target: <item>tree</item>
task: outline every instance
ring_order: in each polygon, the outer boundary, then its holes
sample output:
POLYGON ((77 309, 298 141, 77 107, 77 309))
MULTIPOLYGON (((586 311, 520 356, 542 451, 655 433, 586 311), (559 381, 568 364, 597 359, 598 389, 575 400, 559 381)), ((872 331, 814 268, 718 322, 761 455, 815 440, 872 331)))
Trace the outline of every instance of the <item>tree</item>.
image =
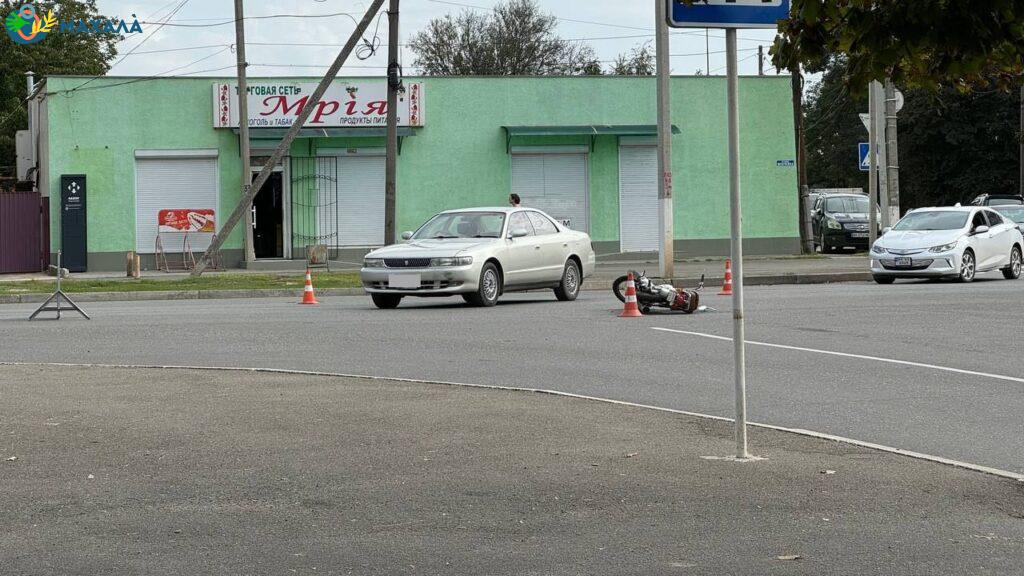
MULTIPOLYGON (((15 166, 15 152, 14 137, 16 131, 27 128, 25 72, 30 70, 35 73, 37 80, 49 75, 101 75, 108 71, 110 62, 116 55, 116 43, 121 37, 115 34, 103 33, 81 33, 53 32, 40 42, 29 45, 17 44, 4 37, 0 39, 0 174, 12 174, 15 166)), ((35 2, 37 11, 47 12, 53 8, 56 15, 61 21, 89 20, 106 17, 99 14, 95 0, 65 0, 55 6, 35 2)), ((24 4, 24 0, 0 0, 0 17, 5 17, 24 4)))
POLYGON ((864 91, 871 80, 891 77, 898 85, 935 91, 943 87, 967 91, 994 85, 1006 91, 1019 85, 1024 63, 1024 4, 1018 0, 792 0, 792 18, 782 22, 772 53, 776 66, 791 68, 797 63, 820 68, 832 55, 841 54, 847 58, 849 87, 858 92, 864 91))
MULTIPOLYGON (((945 88, 936 93, 929 89, 905 89, 905 105, 899 116, 900 177, 902 209, 970 201, 977 194, 988 192, 1012 192, 1017 190, 1018 175, 1019 101, 1016 95, 994 90, 965 93, 953 88, 945 88)), ((806 134, 809 181, 812 187, 867 187, 867 175, 856 166, 857 143, 867 141, 867 132, 857 115, 867 111, 867 96, 851 94, 846 81, 848 63, 842 55, 828 61, 821 80, 809 92, 806 110, 806 134)))
POLYGON ((620 54, 612 65, 611 73, 615 75, 632 76, 647 76, 654 75, 656 70, 655 63, 655 55, 650 45, 650 41, 632 48, 629 54, 620 54))
POLYGON ((414 35, 408 44, 416 54, 415 64, 427 75, 455 76, 460 75, 579 75, 600 73, 600 63, 591 47, 564 40, 556 35, 557 19, 552 15, 541 12, 539 5, 533 0, 511 0, 495 7, 493 13, 482 15, 467 10, 456 16, 449 15, 431 20, 425 28, 414 35))

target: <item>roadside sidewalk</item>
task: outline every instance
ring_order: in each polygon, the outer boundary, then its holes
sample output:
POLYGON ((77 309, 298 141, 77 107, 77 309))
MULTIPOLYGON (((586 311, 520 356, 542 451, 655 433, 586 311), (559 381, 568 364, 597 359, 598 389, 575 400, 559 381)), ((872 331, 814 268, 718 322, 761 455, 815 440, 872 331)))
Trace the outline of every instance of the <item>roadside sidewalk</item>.
MULTIPOLYGON (((219 287, 208 288, 191 286, 175 287, 174 283, 186 283, 190 281, 188 273, 145 272, 142 278, 149 286, 145 289, 134 290, 129 287, 135 280, 113 273, 93 273, 73 274, 64 284, 65 291, 83 302, 114 301, 281 297, 300 296, 302 291, 302 272, 209 271, 202 278, 218 280, 219 287), (75 289, 75 281, 117 282, 116 290, 107 291, 97 290, 81 291, 75 289), (279 286, 267 287, 268 278, 277 278, 279 286), (169 285, 165 291, 151 285, 165 282, 169 285), (251 278, 253 286, 248 286, 247 278, 251 278)), ((807 284, 867 281, 871 279, 865 255, 822 257, 751 257, 744 260, 744 279, 747 286, 790 284, 807 284)), ((53 278, 44 274, 0 275, 0 304, 39 303, 47 298, 53 278), (36 286, 33 290, 23 290, 17 287, 18 282, 34 281, 36 286), (39 281, 47 282, 45 290, 38 288, 39 281)), ((724 279, 724 259, 695 259, 676 262, 676 276, 671 281, 680 287, 694 287, 704 274, 706 286, 720 286, 724 279)), ((608 290, 614 279, 634 269, 655 278, 658 273, 658 261, 640 260, 603 261, 598 264, 595 274, 584 282, 583 290, 608 290)), ((362 295, 355 269, 333 270, 329 273, 319 270, 313 270, 314 285, 318 294, 326 296, 362 295), (317 283, 327 273, 334 284, 317 283)))
POLYGON ((0 455, 4 492, 0 541, 4 542, 6 573, 411 574, 477 575, 764 574, 1019 574, 1024 545, 1024 483, 858 447, 762 429, 751 429, 751 451, 767 460, 744 463, 709 459, 733 454, 732 424, 635 407, 533 393, 335 377, 226 371, 1 366, 0 379, 7 391, 6 439, 0 455))

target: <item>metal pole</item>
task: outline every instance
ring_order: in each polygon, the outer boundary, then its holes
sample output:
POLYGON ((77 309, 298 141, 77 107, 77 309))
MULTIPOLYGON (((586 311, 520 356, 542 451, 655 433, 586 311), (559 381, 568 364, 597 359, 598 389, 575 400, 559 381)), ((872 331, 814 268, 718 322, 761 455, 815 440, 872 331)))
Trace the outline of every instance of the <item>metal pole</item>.
POLYGON ((802 251, 806 254, 814 254, 814 243, 809 208, 806 201, 807 187, 807 180, 803 107, 802 109, 803 78, 798 64, 796 64, 791 72, 791 85, 795 138, 798 200, 799 200, 798 213, 801 224, 802 251))
POLYGON ((711 71, 710 66, 710 39, 709 30, 711 29, 705 28, 706 42, 706 66, 705 75, 710 75, 711 71))
POLYGON ((878 200, 877 132, 876 128, 877 104, 874 91, 874 82, 869 87, 868 95, 869 113, 868 130, 869 148, 868 152, 869 160, 869 245, 873 246, 878 236, 878 224, 876 207, 878 200))
POLYGON ((338 72, 354 49, 359 40, 364 34, 383 5, 384 0, 373 0, 373 2, 343 48, 322 79, 277 147, 263 167, 249 190, 239 202, 193 271, 192 276, 199 276, 209 264, 212 258, 221 248, 233 229, 242 218, 252 201, 253 190, 259 190, 271 175, 274 167, 279 163, 318 104, 338 72))
POLYGON ((879 164, 878 169, 878 203, 883 207, 880 225, 883 229, 889 226, 889 214, 888 171, 887 167, 888 157, 886 142, 886 120, 885 91, 881 82, 875 81, 872 84, 872 92, 876 107, 875 124, 875 135, 877 147, 879 164))
POLYGON ((730 27, 726 32, 728 109, 730 200, 731 222, 731 256, 734 275, 733 300, 733 324, 736 430, 736 458, 741 459, 748 459, 746 419, 745 346, 743 284, 742 216, 740 197, 740 171, 738 84, 737 39, 736 29, 730 27))
POLYGON ((385 244, 392 244, 396 239, 396 187, 398 152, 397 120, 398 90, 401 84, 401 78, 399 73, 398 52, 399 18, 399 0, 390 0, 388 15, 389 24, 388 65, 388 81, 386 159, 385 192, 385 244))
POLYGON ((668 3, 663 0, 654 0, 656 7, 657 98, 659 197, 659 219, 660 277, 670 281, 674 276, 674 231, 672 151, 672 140, 670 98, 670 72, 668 16, 668 3))
POLYGON ((764 73, 764 55, 763 46, 759 44, 758 49, 758 75, 763 77, 764 73))
POLYGON ((1020 167, 1019 165, 1020 175, 1019 189, 1021 195, 1024 196, 1024 85, 1022 85, 1020 92, 1020 167))
POLYGON ((887 220, 886 226, 891 226, 899 220, 900 210, 898 137, 898 125, 896 103, 896 88, 891 79, 887 79, 884 86, 885 104, 887 186, 888 202, 885 207, 887 220))
MULTIPOLYGON (((248 96, 247 85, 244 28, 244 15, 243 0, 234 0, 237 67, 238 99, 239 105, 239 141, 242 170, 241 178, 242 186, 242 196, 248 198, 251 185, 250 150, 249 129, 247 100, 248 96)), ((244 245, 244 258, 246 263, 255 262, 253 235, 254 219, 252 211, 252 204, 251 199, 247 204, 247 209, 244 216, 245 220, 244 245)))

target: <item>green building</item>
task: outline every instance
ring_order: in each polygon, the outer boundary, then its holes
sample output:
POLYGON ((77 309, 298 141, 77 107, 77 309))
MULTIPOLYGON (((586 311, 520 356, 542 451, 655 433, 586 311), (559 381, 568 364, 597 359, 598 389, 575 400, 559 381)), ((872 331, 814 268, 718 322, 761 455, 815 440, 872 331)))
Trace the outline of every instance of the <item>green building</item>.
MULTIPOLYGON (((510 193, 591 235, 598 255, 657 251, 658 213, 655 135, 655 79, 647 77, 407 77, 400 107, 400 148, 396 214, 398 231, 414 229, 439 210, 505 204, 510 193)), ((65 243, 83 243, 89 270, 122 270, 128 250, 141 254, 144 268, 156 268, 160 250, 174 263, 188 247, 198 256, 237 204, 241 187, 237 95, 230 78, 47 78, 33 100, 40 192, 49 197, 51 253, 62 246, 62 175, 85 176, 85 233, 66 235, 65 243)), ((259 267, 288 266, 280 261, 305 261, 315 245, 337 261, 358 263, 368 248, 384 244, 384 80, 379 78, 337 79, 254 203, 254 243, 259 267)), ((677 256, 725 255, 730 247, 725 79, 721 77, 676 77, 672 79, 674 200, 677 256)), ((797 179, 789 77, 740 78, 741 154, 745 246, 748 254, 786 254, 799 252, 797 179)), ((318 81, 311 78, 251 79, 248 100, 254 170, 264 163, 318 81)), ((221 265, 232 267, 244 264, 242 225, 226 241, 221 265)))

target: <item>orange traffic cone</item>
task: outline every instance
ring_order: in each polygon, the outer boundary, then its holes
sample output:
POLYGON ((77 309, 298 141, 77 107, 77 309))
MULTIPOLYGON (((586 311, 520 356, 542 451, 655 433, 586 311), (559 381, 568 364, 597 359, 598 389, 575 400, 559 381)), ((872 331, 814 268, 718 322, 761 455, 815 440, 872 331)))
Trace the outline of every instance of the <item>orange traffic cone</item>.
POLYGON ((724 281, 722 289, 718 294, 722 296, 729 296, 733 295, 733 281, 731 259, 727 259, 725 265, 725 272, 724 281))
POLYGON ((306 268, 305 283, 303 298, 300 304, 303 305, 316 305, 320 303, 317 300, 313 289, 310 270, 306 268))
POLYGON ((622 318, 631 318, 642 317, 642 313, 640 311, 638 306, 634 278, 632 273, 629 273, 627 277, 625 296, 625 303, 623 312, 618 316, 622 318))

